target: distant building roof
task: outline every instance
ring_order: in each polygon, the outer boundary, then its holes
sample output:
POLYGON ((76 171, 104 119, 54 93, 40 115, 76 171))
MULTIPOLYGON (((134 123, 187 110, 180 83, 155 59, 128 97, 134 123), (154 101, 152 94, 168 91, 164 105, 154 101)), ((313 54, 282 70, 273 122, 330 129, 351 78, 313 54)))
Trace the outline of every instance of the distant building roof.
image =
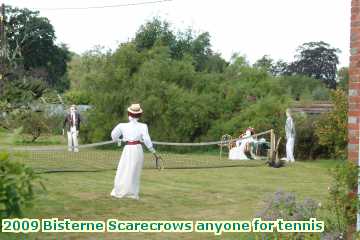
POLYGON ((331 102, 327 101, 315 101, 311 102, 303 103, 298 102, 294 104, 291 108, 292 111, 295 112, 303 112, 309 114, 319 114, 329 112, 332 110, 333 106, 333 105, 331 102))

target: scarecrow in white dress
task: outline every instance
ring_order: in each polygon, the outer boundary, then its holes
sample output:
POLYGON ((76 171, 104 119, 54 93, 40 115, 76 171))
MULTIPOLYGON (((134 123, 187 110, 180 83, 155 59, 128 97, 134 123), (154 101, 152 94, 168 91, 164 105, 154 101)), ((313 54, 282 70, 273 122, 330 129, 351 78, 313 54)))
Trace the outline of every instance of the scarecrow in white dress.
POLYGON ((290 109, 287 109, 286 112, 287 119, 285 124, 285 128, 286 140, 287 140, 286 145, 286 157, 287 161, 291 162, 295 162, 294 156, 294 152, 295 134, 295 126, 292 118, 290 109))
POLYGON ((255 133, 253 128, 249 127, 248 129, 247 127, 245 134, 240 135, 240 140, 236 141, 236 147, 231 148, 229 152, 229 159, 232 160, 248 160, 253 159, 255 158, 253 153, 252 152, 252 145, 250 145, 254 142, 254 138, 251 136, 255 133))
POLYGON ((139 199, 140 178, 144 160, 144 155, 141 143, 145 144, 149 151, 155 154, 155 150, 148 132, 148 128, 146 124, 138 122, 143 112, 139 104, 132 104, 128 109, 128 113, 129 123, 120 123, 112 130, 111 135, 113 141, 119 141, 120 136, 122 136, 121 141, 125 143, 118 166, 114 182, 114 187, 110 195, 117 198, 128 198, 139 199))

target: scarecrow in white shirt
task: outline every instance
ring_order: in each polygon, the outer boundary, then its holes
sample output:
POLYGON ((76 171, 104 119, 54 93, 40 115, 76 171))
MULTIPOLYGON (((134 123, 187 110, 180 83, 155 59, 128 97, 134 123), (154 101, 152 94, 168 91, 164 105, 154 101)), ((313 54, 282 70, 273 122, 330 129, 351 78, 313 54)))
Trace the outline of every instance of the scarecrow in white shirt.
POLYGON ((110 195, 117 198, 128 198, 139 199, 140 179, 142 167, 143 167, 144 157, 143 149, 141 143, 143 143, 149 150, 151 152, 156 155, 155 151, 148 132, 148 126, 144 123, 138 122, 143 112, 139 104, 132 104, 128 109, 128 116, 129 122, 125 123, 120 123, 112 130, 111 135, 112 138, 116 143, 122 135, 121 141, 125 143, 118 166, 114 182, 114 187, 110 195))
POLYGON ((68 151, 72 151, 77 152, 79 151, 78 144, 78 137, 80 128, 81 118, 80 114, 76 111, 76 107, 75 105, 71 105, 69 113, 66 116, 63 125, 63 136, 65 133, 65 128, 67 132, 68 142, 68 151))

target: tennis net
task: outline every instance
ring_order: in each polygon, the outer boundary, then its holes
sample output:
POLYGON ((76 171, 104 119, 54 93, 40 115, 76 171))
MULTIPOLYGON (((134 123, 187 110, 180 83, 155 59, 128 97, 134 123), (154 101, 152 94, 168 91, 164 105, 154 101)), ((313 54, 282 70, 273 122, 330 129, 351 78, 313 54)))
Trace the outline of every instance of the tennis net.
MULTIPOLYGON (((69 152, 66 146, 14 147, 1 149, 9 152, 12 160, 21 162, 31 167, 37 172, 41 173, 62 172, 84 172, 113 170, 116 169, 121 155, 122 147, 119 147, 117 143, 112 141, 107 141, 92 144, 80 145, 79 152, 69 152)), ((263 164, 263 160, 268 160, 270 151, 273 145, 273 131, 269 130, 253 136, 255 140, 255 149, 253 150, 257 157, 253 160, 249 161, 243 161, 229 160, 227 155, 231 146, 234 147, 234 143, 245 138, 232 138, 226 137, 218 141, 195 143, 182 143, 153 141, 158 154, 162 157, 165 169, 192 168, 226 167, 239 166, 253 166, 259 164, 263 164)), ((154 169, 158 167, 152 154, 145 151, 144 158, 144 168, 154 169)))

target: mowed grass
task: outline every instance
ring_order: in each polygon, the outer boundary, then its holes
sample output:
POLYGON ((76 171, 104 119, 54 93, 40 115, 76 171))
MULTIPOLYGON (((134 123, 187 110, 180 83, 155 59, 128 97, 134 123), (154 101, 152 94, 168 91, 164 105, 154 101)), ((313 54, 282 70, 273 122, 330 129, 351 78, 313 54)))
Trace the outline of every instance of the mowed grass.
MULTIPOLYGON (((96 172, 64 172, 40 174, 47 188, 46 192, 38 191, 37 197, 32 208, 26 209, 23 217, 32 218, 51 218, 56 217, 60 219, 69 218, 73 220, 106 220, 112 218, 124 220, 251 220, 264 206, 264 201, 272 196, 274 192, 280 190, 294 192, 299 200, 311 198, 324 203, 327 196, 327 188, 331 180, 328 173, 328 167, 333 165, 334 161, 320 161, 316 162, 298 162, 284 168, 276 169, 267 167, 258 162, 248 163, 234 167, 186 169, 167 169, 160 171, 153 169, 143 169, 142 176, 140 200, 116 199, 110 197, 110 192, 113 186, 115 170, 107 170, 96 172)), ((79 233, 53 234, 35 233, 25 235, 27 239, 145 239, 218 239, 211 233, 126 233, 105 233, 101 234, 79 233)), ((222 234, 221 239, 247 239, 244 234, 227 234, 222 234)), ((24 235, 6 234, 5 238, 14 239, 24 235)))
MULTIPOLYGON (((280 190, 294 192, 299 200, 309 198, 324 203, 328 195, 327 189, 330 184, 329 168, 335 165, 337 161, 327 160, 311 162, 300 162, 278 169, 266 167, 263 161, 229 161, 212 154, 163 154, 166 161, 166 170, 160 171, 153 168, 154 162, 149 154, 145 154, 145 168, 142 172, 140 200, 122 199, 115 199, 110 196, 113 185, 115 170, 119 160, 120 150, 104 150, 92 149, 78 153, 56 152, 12 152, 13 161, 20 161, 32 167, 39 172, 47 191, 42 191, 39 187, 36 191, 36 198, 32 207, 25 209, 23 218, 53 218, 79 220, 106 220, 112 218, 123 220, 165 220, 169 221, 182 220, 196 221, 201 220, 251 220, 263 208, 267 199, 271 198, 275 192, 280 190)), ((210 233, 57 233, 6 234, 2 233, 0 239, 248 239, 252 236, 241 233, 223 233, 220 237, 210 233)))

